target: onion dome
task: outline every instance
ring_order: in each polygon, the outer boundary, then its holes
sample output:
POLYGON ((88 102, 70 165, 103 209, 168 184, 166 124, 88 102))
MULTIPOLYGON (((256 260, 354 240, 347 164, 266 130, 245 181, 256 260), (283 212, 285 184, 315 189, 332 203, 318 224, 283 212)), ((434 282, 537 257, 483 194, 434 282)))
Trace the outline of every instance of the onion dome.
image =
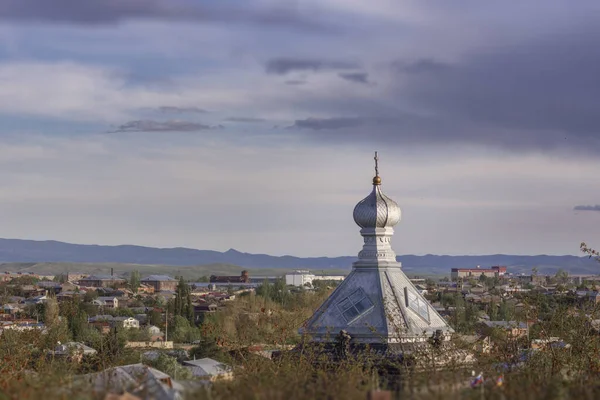
POLYGON ((373 180, 373 188, 372 192, 355 206, 353 213, 354 220, 359 227, 363 228, 383 228, 395 226, 401 219, 401 211, 397 203, 381 192, 381 179, 378 173, 378 159, 376 151, 375 156, 375 168, 376 174, 373 180))

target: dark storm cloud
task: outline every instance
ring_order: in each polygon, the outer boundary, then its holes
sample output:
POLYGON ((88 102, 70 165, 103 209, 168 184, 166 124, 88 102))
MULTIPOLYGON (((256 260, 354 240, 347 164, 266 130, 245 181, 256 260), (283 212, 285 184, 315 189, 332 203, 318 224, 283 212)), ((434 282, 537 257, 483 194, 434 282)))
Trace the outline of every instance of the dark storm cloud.
POLYGON ((363 72, 357 72, 355 73, 339 73, 338 76, 343 79, 351 82, 364 84, 368 84, 370 83, 368 79, 368 74, 363 72))
POLYGON ((559 32, 535 41, 512 46, 502 46, 480 49, 456 64, 449 66, 433 61, 423 61, 398 72, 409 82, 399 92, 399 96, 410 99, 417 106, 462 119, 479 122, 502 128, 526 130, 538 138, 532 141, 545 141, 543 132, 552 131, 564 132, 563 140, 585 142, 600 136, 600 75, 597 67, 600 63, 600 50, 596 39, 600 33, 599 26, 586 26, 570 32, 559 32))
POLYGON ((303 15, 291 8, 281 7, 274 8, 256 7, 250 8, 241 4, 234 6, 214 5, 219 2, 195 2, 179 0, 26 0, 1 0, 0 5, 0 20, 17 21, 37 21, 53 23, 70 23, 86 25, 111 24, 133 19, 184 20, 205 22, 244 22, 268 25, 279 25, 283 27, 293 27, 311 30, 327 31, 334 29, 317 22, 312 17, 303 15))
POLYGON ((287 58, 278 58, 267 61, 266 65, 266 72, 270 74, 284 75, 291 72, 298 71, 311 71, 315 72, 323 70, 346 70, 355 69, 359 67, 356 63, 344 61, 325 60, 313 59, 287 58))
POLYGON ((579 206, 575 206, 574 209, 576 211, 599 211, 600 213, 600 205, 577 205, 579 206))
POLYGON ((161 106, 163 107, 159 107, 159 111, 163 113, 172 113, 176 114, 191 113, 202 114, 207 113, 207 111, 199 108, 197 107, 185 107, 165 106, 161 106))
POLYGON ((600 50, 595 38, 600 36, 600 26, 589 25, 516 44, 503 44, 473 50, 461 59, 448 63, 431 59, 396 61, 390 65, 394 78, 385 88, 389 95, 383 102, 345 97, 329 104, 310 101, 311 112, 329 111, 331 118, 308 118, 298 120, 292 125, 317 140, 332 140, 375 141, 392 145, 443 145, 488 146, 518 152, 541 151, 555 153, 578 153, 591 155, 600 152, 600 75, 597 67, 600 63, 600 50))
POLYGON ((254 123, 265 122, 266 120, 262 118, 244 117, 230 117, 225 119, 225 121, 231 122, 250 123, 254 123))
POLYGON ((189 132, 213 129, 211 126, 199 123, 187 121, 178 121, 174 120, 168 121, 138 120, 134 121, 131 121, 119 126, 110 133, 127 132, 189 132))

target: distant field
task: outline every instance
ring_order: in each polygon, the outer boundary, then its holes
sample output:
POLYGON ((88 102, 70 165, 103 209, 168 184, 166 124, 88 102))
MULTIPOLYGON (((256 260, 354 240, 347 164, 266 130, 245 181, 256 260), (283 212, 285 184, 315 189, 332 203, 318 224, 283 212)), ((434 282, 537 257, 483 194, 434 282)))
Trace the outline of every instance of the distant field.
MULTIPOLYGON (((68 272, 91 274, 110 274, 112 267, 115 275, 128 275, 131 271, 138 270, 142 276, 156 274, 163 274, 173 276, 182 276, 186 279, 197 279, 204 276, 217 275, 240 275, 243 268, 239 266, 227 264, 212 264, 193 266, 181 266, 115 263, 58 263, 49 262, 45 263, 0 263, 0 273, 5 271, 16 272, 31 272, 43 275, 56 275, 68 272)), ((248 270, 251 276, 282 276, 292 271, 291 269, 271 268, 253 268, 248 270)), ((349 270, 330 269, 325 271, 317 270, 310 271, 318 275, 324 272, 328 275, 343 275, 348 274, 349 270)))

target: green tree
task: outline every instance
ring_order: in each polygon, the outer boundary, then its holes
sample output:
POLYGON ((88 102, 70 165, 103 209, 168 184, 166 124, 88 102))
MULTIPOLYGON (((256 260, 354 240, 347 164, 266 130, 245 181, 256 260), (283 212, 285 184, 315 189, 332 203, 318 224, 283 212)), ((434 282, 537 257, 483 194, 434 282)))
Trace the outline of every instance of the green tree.
POLYGON ((131 272, 129 283, 130 289, 134 292, 132 293, 137 293, 141 282, 140 275, 139 271, 135 270, 131 272))
POLYGON ((68 323, 69 329, 74 340, 78 341, 82 341, 86 334, 88 329, 89 329, 88 320, 87 314, 83 310, 79 310, 75 316, 67 319, 68 323))
POLYGON ((162 352, 157 359, 153 361, 147 361, 147 364, 154 368, 163 372, 178 380, 187 380, 192 379, 192 374, 190 370, 179 364, 176 358, 167 355, 162 352))
POLYGON ((153 309, 149 312, 148 317, 148 322, 151 326, 152 325, 159 327, 162 327, 164 324, 163 317, 161 313, 153 309))

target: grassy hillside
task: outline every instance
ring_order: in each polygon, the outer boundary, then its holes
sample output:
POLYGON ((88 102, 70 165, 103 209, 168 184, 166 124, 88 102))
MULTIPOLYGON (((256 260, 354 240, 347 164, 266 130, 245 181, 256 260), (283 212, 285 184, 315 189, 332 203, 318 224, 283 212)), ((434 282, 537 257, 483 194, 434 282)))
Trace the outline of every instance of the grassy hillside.
MULTIPOLYGON (((154 274, 163 274, 173 276, 182 276, 186 279, 197 279, 203 276, 218 275, 240 275, 243 268, 239 266, 227 264, 212 264, 192 266, 181 266, 138 264, 108 263, 65 263, 48 262, 44 263, 4 263, 0 264, 0 273, 5 271, 16 272, 31 272, 43 275, 55 275, 68 272, 91 274, 110 274, 112 267, 115 275, 128 275, 131 271, 138 270, 142 276, 154 274)), ((289 269, 269 268, 255 268, 250 270, 251 276, 282 276, 291 271, 289 269)), ((326 270, 327 275, 338 275, 347 274, 349 270, 326 270)), ((312 271, 316 274, 319 274, 323 271, 312 271)))

